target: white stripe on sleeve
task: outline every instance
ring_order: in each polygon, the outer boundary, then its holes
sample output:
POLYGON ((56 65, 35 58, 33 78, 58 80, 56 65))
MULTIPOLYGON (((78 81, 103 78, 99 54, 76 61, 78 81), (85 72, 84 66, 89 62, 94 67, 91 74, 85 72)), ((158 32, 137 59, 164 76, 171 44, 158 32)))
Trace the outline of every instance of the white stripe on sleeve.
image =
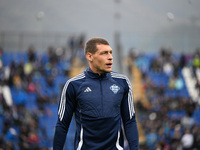
POLYGON ((62 91, 61 97, 60 104, 58 112, 58 114, 60 121, 62 121, 64 114, 65 110, 66 98, 66 93, 68 86, 71 81, 73 81, 81 79, 85 77, 84 73, 82 73, 80 74, 75 77, 68 80, 64 86, 63 90, 62 91))

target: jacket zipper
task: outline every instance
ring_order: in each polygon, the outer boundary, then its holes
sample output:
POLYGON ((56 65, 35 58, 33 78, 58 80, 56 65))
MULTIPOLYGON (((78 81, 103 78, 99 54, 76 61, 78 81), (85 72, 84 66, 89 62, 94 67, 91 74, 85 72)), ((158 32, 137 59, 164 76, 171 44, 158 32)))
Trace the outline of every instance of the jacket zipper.
POLYGON ((100 82, 100 86, 101 96, 101 100, 102 112, 102 117, 103 115, 103 98, 102 85, 102 78, 101 77, 99 78, 100 82))

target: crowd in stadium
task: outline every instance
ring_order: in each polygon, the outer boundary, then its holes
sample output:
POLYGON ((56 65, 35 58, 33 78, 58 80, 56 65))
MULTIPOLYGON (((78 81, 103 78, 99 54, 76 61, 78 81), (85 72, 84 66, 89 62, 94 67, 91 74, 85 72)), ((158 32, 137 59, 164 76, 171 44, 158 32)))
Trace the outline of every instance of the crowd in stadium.
MULTIPOLYGON (((199 49, 193 54, 184 54, 176 56, 175 54, 172 54, 170 50, 162 48, 159 53, 148 59, 145 55, 141 56, 133 57, 136 64, 142 72, 143 76, 143 88, 145 88, 147 98, 150 102, 149 106, 145 107, 139 100, 136 105, 139 116, 139 121, 142 125, 146 135, 146 141, 147 149, 165 150, 198 149, 200 148, 200 126, 199 117, 194 118, 194 111, 199 112, 199 104, 192 99, 189 95, 187 90, 185 86, 184 79, 182 76, 182 69, 185 67, 191 67, 194 72, 199 67, 200 57, 199 49), (147 60, 151 60, 149 64, 147 60), (145 64, 149 67, 144 67, 145 64)), ((196 88, 197 86, 198 82, 197 81, 196 88)))
MULTIPOLYGON (((49 124, 43 125, 39 118, 45 116, 58 116, 48 108, 52 104, 58 105, 61 90, 64 83, 69 77, 69 72, 71 68, 71 64, 73 57, 68 57, 65 49, 56 49, 50 46, 47 51, 42 53, 37 53, 32 45, 27 51, 19 54, 14 54, 1 50, 0 53, 0 136, 0 150, 44 150, 49 149, 52 145, 51 140, 47 140, 49 136, 45 128, 49 124)), ((174 54, 170 51, 166 49, 161 49, 159 54, 149 54, 130 55, 133 63, 132 64, 137 66, 142 73, 142 83, 149 103, 148 107, 139 101, 135 104, 137 117, 137 121, 141 123, 143 129, 145 134, 146 142, 141 144, 141 149, 160 150, 173 150, 200 149, 200 122, 194 117, 194 113, 200 112, 200 105, 192 99, 188 93, 181 70, 187 66, 192 67, 194 71, 196 67, 200 67, 200 51, 198 50, 192 54, 174 54)), ((78 49, 78 56, 83 59, 83 55, 81 50, 84 39, 79 40, 79 47, 74 47, 74 42, 72 38, 69 44, 71 49, 78 49)), ((198 89, 200 86, 196 85, 198 89)))

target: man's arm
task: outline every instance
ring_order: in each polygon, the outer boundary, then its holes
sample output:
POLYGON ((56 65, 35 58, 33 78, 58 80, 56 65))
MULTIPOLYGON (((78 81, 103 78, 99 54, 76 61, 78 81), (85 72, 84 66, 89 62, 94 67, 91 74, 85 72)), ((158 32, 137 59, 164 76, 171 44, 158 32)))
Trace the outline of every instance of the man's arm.
POLYGON ((76 105, 74 96, 74 92, 73 87, 70 83, 69 80, 65 85, 63 89, 59 106, 58 115, 58 120, 56 126, 54 137, 53 146, 53 150, 62 150, 64 146, 65 141, 68 130, 76 105))
POLYGON ((135 113, 133 101, 132 88, 129 80, 128 79, 126 80, 127 86, 126 91, 124 97, 122 101, 121 108, 121 113, 124 127, 125 133, 127 139, 129 144, 130 150, 138 150, 139 148, 139 136, 138 132, 137 123, 135 117, 135 113))

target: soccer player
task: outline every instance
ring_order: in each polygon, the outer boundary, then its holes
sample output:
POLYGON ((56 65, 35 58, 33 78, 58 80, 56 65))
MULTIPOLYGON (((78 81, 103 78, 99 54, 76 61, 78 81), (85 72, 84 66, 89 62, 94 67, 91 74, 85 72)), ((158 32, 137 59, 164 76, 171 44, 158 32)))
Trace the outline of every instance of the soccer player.
POLYGON ((131 84, 128 78, 121 74, 112 71, 113 58, 112 53, 112 49, 109 44, 108 41, 102 38, 92 38, 86 42, 84 50, 89 66, 84 72, 68 80, 63 88, 58 111, 58 119, 54 136, 53 147, 54 150, 63 150, 64 145, 68 129, 74 112, 75 114, 76 128, 76 132, 74 144, 74 150, 123 150, 123 143, 124 139, 122 131, 122 124, 123 124, 125 133, 130 149, 131 150, 139 150, 139 138, 133 101, 133 97, 131 84))

